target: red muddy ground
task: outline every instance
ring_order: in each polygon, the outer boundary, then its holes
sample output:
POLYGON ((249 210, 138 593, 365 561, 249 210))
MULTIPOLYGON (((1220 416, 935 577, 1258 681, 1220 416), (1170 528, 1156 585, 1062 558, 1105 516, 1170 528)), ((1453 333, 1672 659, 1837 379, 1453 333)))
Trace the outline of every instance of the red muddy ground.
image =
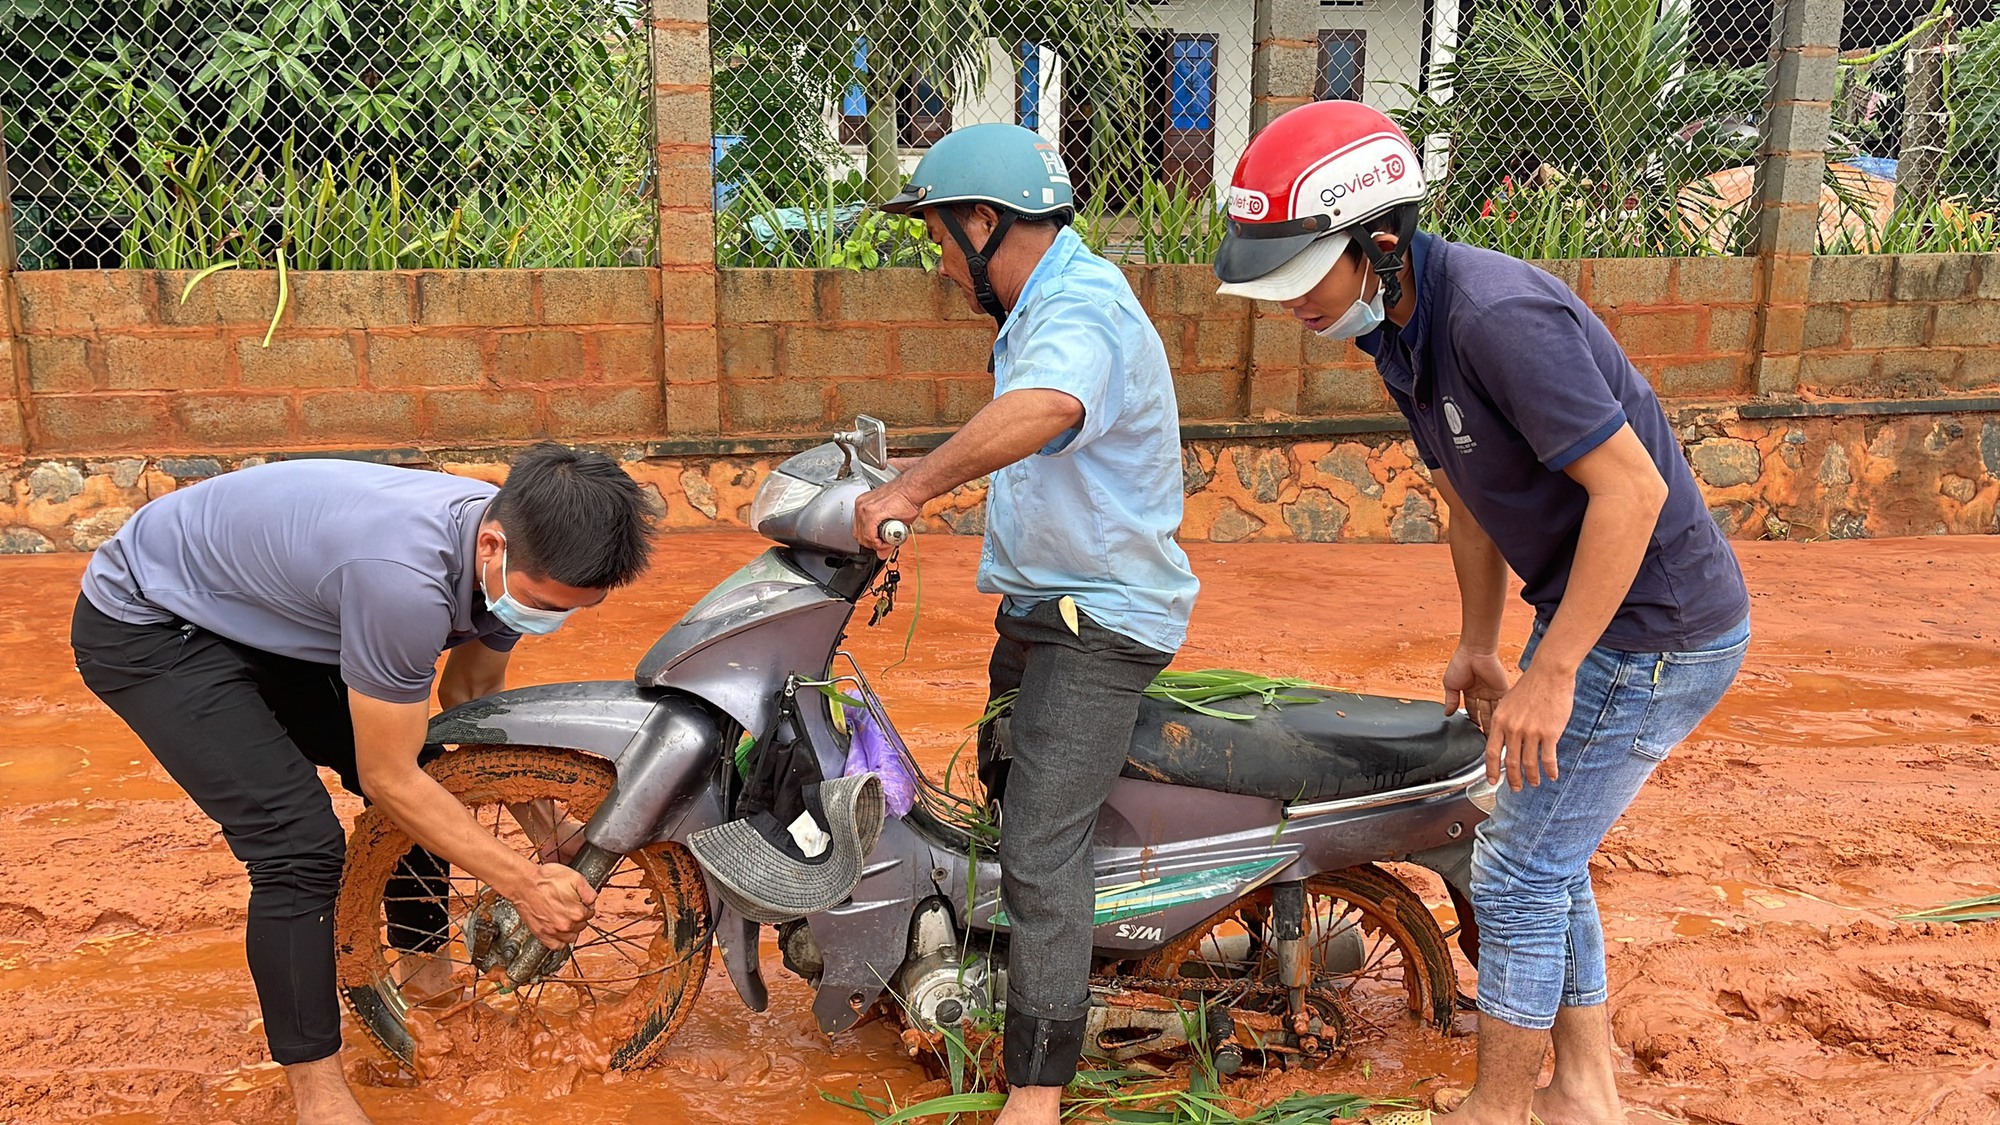
MULTIPOLYGON (((2000 1122, 2000 928, 1897 925, 1897 913, 2000 890, 2000 814, 1991 801, 2000 773, 2000 539, 1744 545, 1759 631, 1743 678, 1719 711, 1662 769, 1597 859, 1599 894, 1611 939, 1615 1030, 1631 1059, 1621 1080, 1630 1100, 1694 1122, 2000 1122)), ((278 1120, 289 1110, 278 1071, 267 1062, 239 940, 247 882, 214 830, 74 675, 65 639, 80 557, 0 559, 0 826, 0 1120, 154 1122, 278 1120)), ((749 1015, 715 967, 694 1017, 654 1070, 631 1075, 503 1074, 421 1088, 363 1086, 362 1101, 382 1122, 627 1120, 860 1122, 817 1091, 916 1087, 923 1078, 880 1024, 827 1040, 806 1014, 806 992, 768 955, 772 1010, 749 1015)), ((1252 668, 1395 694, 1430 694, 1455 632, 1457 614, 1445 548, 1202 544, 1191 550, 1205 585, 1183 666, 1252 668)), ((923 621, 909 662, 877 680, 902 731, 930 767, 940 765, 979 711, 991 602, 971 591, 976 540, 925 537, 923 621)), ((655 578, 518 652, 516 682, 624 676, 647 644, 716 578, 760 548, 751 535, 717 534, 669 538, 655 578)), ((1295 1086, 1395 1094, 1470 1075, 1469 1041, 1391 1042, 1315 1073, 1256 1080, 1244 1092, 1266 1101, 1295 1086)), ((894 658, 907 616, 855 639, 871 672, 894 658)), ((365 1078, 372 1052, 350 1026, 351 1068, 365 1078)), ((1526 610, 1514 608, 1509 636, 1524 634, 1526 610)))

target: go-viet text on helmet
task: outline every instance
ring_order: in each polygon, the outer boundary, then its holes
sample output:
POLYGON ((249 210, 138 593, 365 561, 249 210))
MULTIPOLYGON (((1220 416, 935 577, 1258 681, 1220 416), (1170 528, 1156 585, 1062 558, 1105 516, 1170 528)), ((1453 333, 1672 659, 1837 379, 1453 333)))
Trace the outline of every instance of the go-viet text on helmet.
POLYGON ((1273 301, 1290 301, 1313 289, 1354 241, 1382 280, 1385 298, 1392 306, 1399 298, 1403 255, 1415 232, 1418 208, 1426 192, 1418 156, 1402 131, 1382 112, 1353 101, 1321 101, 1298 107, 1276 118, 1252 139, 1236 166, 1229 190, 1226 233, 1214 264, 1222 293, 1273 301), (1378 228, 1398 236, 1394 249, 1385 252, 1367 235, 1378 228))

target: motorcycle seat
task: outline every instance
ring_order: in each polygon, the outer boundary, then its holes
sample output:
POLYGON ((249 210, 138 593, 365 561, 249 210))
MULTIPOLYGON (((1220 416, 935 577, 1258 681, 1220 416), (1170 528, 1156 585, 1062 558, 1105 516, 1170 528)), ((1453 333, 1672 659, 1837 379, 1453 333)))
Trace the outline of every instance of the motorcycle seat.
POLYGON ((1485 737, 1465 715, 1447 716, 1439 703, 1297 688, 1285 694, 1312 698, 1313 702, 1267 706, 1255 695, 1213 705, 1214 709, 1253 716, 1247 720, 1210 717, 1168 700, 1143 698, 1124 776, 1294 803, 1365 796, 1446 779, 1469 768, 1484 757, 1485 737))

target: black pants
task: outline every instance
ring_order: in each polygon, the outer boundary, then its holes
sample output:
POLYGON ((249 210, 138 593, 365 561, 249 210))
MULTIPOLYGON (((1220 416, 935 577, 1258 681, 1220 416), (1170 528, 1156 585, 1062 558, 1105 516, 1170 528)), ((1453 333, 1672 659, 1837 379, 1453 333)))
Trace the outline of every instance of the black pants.
MULTIPOLYGON (((1075 1076, 1088 1006, 1094 908, 1093 831, 1097 813, 1127 758, 1143 690, 1173 658, 1078 615, 1078 634, 1062 622, 1056 601, 1047 601, 1025 616, 998 615, 998 638, 989 667, 992 697, 1019 688, 1008 724, 1012 757, 1004 772, 1000 845, 1003 902, 1011 923, 1003 1058, 1010 1086, 1064 1086, 1075 1076)), ((982 774, 991 784, 999 780, 988 739, 982 746, 982 774)))
MULTIPOLYGON (((345 858, 345 836, 315 767, 333 768, 348 791, 360 794, 347 690, 337 667, 283 657, 238 644, 184 622, 136 626, 117 622, 80 597, 72 621, 72 644, 84 683, 136 732, 172 777, 219 826, 232 853, 246 865, 251 884, 245 945, 273 1060, 284 1065, 330 1057, 341 1045, 332 916, 345 858)), ((410 853, 391 884, 390 944, 402 949, 435 949, 443 943, 448 922, 443 904, 444 865, 419 849, 410 853)))

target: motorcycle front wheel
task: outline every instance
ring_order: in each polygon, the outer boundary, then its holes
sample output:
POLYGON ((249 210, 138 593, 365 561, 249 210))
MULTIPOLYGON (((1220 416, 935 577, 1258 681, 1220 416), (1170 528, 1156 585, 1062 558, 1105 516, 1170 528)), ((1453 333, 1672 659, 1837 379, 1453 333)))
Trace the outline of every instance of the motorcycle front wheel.
MULTIPOLYGON (((579 1065, 585 1071, 638 1068, 650 1062, 690 1015, 706 973, 712 930, 701 875, 691 855, 678 844, 657 845, 620 858, 598 892, 594 915, 580 941, 548 959, 540 975, 517 987, 508 982, 499 936, 512 920, 512 908, 492 888, 424 853, 379 807, 358 816, 351 834, 335 922, 339 990, 363 1028, 386 1053, 421 1079, 449 1070, 474 1073, 506 1068, 579 1065)), ((501 746, 447 751, 426 769, 477 821, 510 849, 538 863, 562 859, 575 850, 582 827, 610 792, 617 777, 611 763, 593 756, 552 748, 501 746)))

